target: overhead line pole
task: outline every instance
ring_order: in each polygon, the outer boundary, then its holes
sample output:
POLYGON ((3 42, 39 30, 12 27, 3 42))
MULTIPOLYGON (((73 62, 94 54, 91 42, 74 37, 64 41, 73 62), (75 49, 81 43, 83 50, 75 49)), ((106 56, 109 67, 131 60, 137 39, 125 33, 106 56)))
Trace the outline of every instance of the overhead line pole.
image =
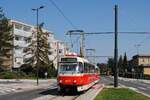
POLYGON ((115 5, 115 25, 114 29, 115 27, 115 32, 114 37, 115 35, 114 39, 115 37, 114 44, 114 48, 115 46, 114 51, 114 87, 118 87, 118 67, 117 69, 118 65, 118 62, 117 64, 118 60, 118 5, 115 5))

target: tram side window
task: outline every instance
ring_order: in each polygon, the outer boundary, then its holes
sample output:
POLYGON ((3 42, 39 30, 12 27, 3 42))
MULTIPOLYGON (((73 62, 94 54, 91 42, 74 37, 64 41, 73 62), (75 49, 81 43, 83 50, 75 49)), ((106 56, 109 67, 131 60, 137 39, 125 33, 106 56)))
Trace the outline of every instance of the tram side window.
POLYGON ((93 65, 91 65, 90 70, 91 73, 94 73, 95 71, 95 69, 93 65))
POLYGON ((84 63, 84 73, 88 73, 88 64, 86 63, 84 63))
POLYGON ((92 66, 90 64, 89 67, 89 73, 91 73, 92 66))
POLYGON ((85 62, 84 65, 84 73, 87 73, 87 66, 86 68, 87 64, 85 62))
POLYGON ((80 61, 79 64, 79 72, 83 73, 83 65, 80 61))
POLYGON ((89 65, 90 73, 94 73, 93 65, 89 65))
POLYGON ((90 64, 87 64, 87 73, 90 73, 90 64))

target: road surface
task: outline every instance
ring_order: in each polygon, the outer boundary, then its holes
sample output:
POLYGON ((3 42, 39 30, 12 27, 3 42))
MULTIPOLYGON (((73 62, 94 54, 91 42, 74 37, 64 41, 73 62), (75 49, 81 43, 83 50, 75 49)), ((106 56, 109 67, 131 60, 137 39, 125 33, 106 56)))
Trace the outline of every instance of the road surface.
MULTIPOLYGON (((129 87, 143 93, 150 96, 150 84, 149 83, 145 83, 138 80, 123 79, 119 79, 118 81, 120 86, 124 86, 129 87)), ((106 85, 113 85, 113 81, 114 82, 112 77, 103 77, 100 79, 102 80, 100 81, 106 85)))
MULTIPOLYGON (((71 93, 71 92, 66 95, 58 93, 56 83, 56 81, 53 82, 53 83, 48 86, 43 86, 39 88, 35 88, 28 90, 20 92, 13 92, 15 93, 11 92, 13 93, 8 92, 10 93, 1 94, 0 96, 0 100, 43 100, 43 99, 44 98, 47 98, 49 100, 72 100, 76 98, 79 94, 77 94, 71 93), (42 98, 41 98, 39 97, 43 97, 42 98)), ((20 84, 22 84, 21 82, 20 84)), ((24 84, 26 84, 25 82, 24 84)), ((47 99, 45 99, 44 100, 45 100, 47 99)))
POLYGON ((38 86, 38 89, 35 85, 35 82, 32 82, 32 81, 28 83, 29 82, 21 83, 8 83, 6 84, 2 83, 0 84, 0 88, 4 88, 0 91, 1 92, 5 91, 3 92, 5 93, 1 93, 0 96, 0 100, 76 100, 74 99, 81 100, 79 99, 87 100, 91 100, 91 98, 94 98, 99 91, 100 90, 104 87, 103 86, 102 84, 97 84, 92 87, 92 88, 85 92, 79 92, 79 93, 72 91, 70 91, 64 94, 65 93, 59 93, 57 90, 57 85, 56 80, 51 81, 51 84, 45 85, 49 82, 44 81, 46 82, 40 82, 40 86, 38 86), (13 91, 11 90, 17 88, 17 84, 21 86, 23 91, 18 91, 18 92, 14 90, 13 91), (27 88, 27 89, 22 87, 25 87, 29 85, 27 84, 30 84, 29 88, 30 86, 32 89, 27 88))

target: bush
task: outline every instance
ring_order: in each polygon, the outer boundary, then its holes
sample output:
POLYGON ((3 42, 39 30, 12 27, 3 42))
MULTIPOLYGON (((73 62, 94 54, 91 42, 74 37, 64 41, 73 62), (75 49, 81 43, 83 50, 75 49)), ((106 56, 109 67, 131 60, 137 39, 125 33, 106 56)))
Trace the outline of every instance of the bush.
POLYGON ((20 68, 20 72, 21 71, 27 74, 27 75, 33 72, 33 70, 32 66, 27 64, 23 64, 20 68))
POLYGON ((1 72, 0 74, 0 78, 3 79, 17 79, 18 77, 17 73, 15 72, 1 72))
POLYGON ((53 65, 49 67, 48 70, 48 77, 50 78, 58 76, 57 75, 57 71, 53 65))
POLYGON ((14 72, 10 72, 6 71, 8 72, 0 72, 0 79, 31 79, 35 78, 35 74, 28 74, 28 75, 25 73, 21 71, 20 72, 12 71, 14 72))
POLYGON ((150 75, 144 75, 143 78, 149 80, 150 80, 150 75))

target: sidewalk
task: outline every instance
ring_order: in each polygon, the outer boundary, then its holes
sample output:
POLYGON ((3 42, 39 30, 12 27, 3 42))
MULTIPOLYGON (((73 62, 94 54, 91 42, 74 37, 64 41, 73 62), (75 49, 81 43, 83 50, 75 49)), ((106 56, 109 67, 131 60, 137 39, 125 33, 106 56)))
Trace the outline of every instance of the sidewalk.
POLYGON ((39 84, 37 87, 36 80, 23 79, 19 80, 13 79, 0 79, 0 95, 3 95, 11 93, 26 91, 35 89, 44 88, 45 88, 56 82, 56 80, 54 79, 40 80, 39 79, 39 84))
POLYGON ((137 79, 129 78, 117 77, 121 80, 128 81, 135 81, 138 82, 136 81, 141 82, 148 84, 150 84, 150 80, 141 79, 137 79))
MULTIPOLYGON (((32 80, 34 79, 0 79, 0 84, 5 83, 36 83, 37 80, 36 79, 32 80)), ((55 81, 57 79, 39 79, 39 82, 46 82, 55 81)))

